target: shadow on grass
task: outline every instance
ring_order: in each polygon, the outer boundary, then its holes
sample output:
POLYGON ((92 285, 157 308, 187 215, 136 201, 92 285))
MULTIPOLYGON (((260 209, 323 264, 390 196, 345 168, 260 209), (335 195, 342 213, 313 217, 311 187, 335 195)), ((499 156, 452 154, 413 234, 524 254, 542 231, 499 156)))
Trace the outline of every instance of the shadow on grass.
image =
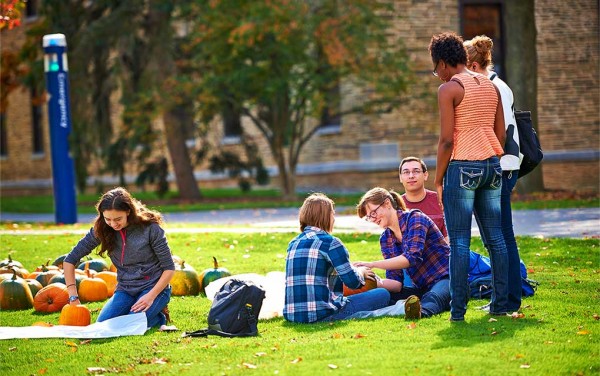
POLYGON ((472 320, 460 322, 453 322, 449 323, 448 327, 438 332, 439 342, 432 345, 432 349, 439 349, 457 347, 468 347, 483 343, 488 343, 509 340, 514 336, 515 332, 530 326, 539 326, 544 323, 534 318, 522 318, 518 319, 507 316, 505 317, 494 317, 495 321, 490 321, 492 318, 488 315, 472 320))

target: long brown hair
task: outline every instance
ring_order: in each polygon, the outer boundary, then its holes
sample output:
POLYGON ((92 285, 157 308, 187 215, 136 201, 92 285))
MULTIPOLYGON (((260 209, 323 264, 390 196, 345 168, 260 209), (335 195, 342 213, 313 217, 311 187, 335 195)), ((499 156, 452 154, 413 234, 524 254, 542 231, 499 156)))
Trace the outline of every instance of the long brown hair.
POLYGON ((364 218, 368 213, 367 203, 370 203, 374 205, 379 205, 383 204, 386 199, 389 199, 392 205, 395 210, 400 210, 405 211, 406 207, 401 197, 398 193, 393 190, 388 190, 384 188, 379 187, 375 187, 370 190, 363 195, 357 206, 357 214, 360 218, 364 218))
POLYGON ((333 223, 331 214, 334 212, 335 203, 323 193, 313 193, 305 199, 305 200, 299 211, 300 230, 303 232, 307 225, 317 227, 329 233, 331 233, 333 229, 333 223))
POLYGON ((103 194, 96 205, 96 209, 98 213, 93 226, 95 236, 100 240, 101 245, 98 254, 103 257, 106 252, 110 253, 114 250, 115 242, 115 230, 107 225, 104 216, 104 212, 108 210, 114 210, 128 212, 127 220, 128 226, 153 223, 162 224, 163 220, 162 216, 159 212, 148 209, 144 204, 132 197, 130 193, 125 189, 121 187, 117 187, 103 194))

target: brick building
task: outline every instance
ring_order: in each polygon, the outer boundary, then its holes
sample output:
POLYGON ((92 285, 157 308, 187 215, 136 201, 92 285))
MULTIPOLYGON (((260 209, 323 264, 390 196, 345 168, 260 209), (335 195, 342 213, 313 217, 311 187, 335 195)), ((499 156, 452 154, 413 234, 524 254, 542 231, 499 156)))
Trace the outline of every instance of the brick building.
MULTIPOLYGON (((510 26, 510 20, 505 19, 504 0, 426 0, 420 1, 396 0, 393 33, 403 39, 419 78, 410 92, 424 88, 428 94, 425 99, 412 100, 393 113, 377 116, 345 115, 338 123, 322 128, 304 149, 298 168, 298 188, 303 190, 360 191, 376 185, 398 188, 397 166, 400 159, 409 155, 423 156, 430 166, 434 166, 439 128, 436 94, 440 81, 431 75, 432 67, 427 48, 431 35, 453 29, 468 38, 484 33, 495 39, 494 61, 500 76, 505 78, 504 50, 509 43, 504 28, 510 26)), ((546 189, 588 190, 599 191, 599 154, 600 132, 599 13, 598 2, 593 0, 577 0, 566 2, 539 0, 535 2, 535 20, 537 32, 537 82, 538 132, 546 155, 542 168, 546 189)), ((8 108, 1 118, 0 188, 3 194, 49 191, 52 181, 46 106, 31 104, 32 93, 18 88, 10 94, 8 108)), ((200 187, 214 187, 236 184, 221 175, 212 174, 202 165, 196 171, 200 187)), ((236 148, 236 133, 219 123, 215 127, 211 136, 215 143, 225 148, 236 148)), ((25 21, 23 27, 1 33, 1 49, 17 49, 24 39, 25 21)), ((251 125, 243 122, 244 131, 254 136, 261 150, 268 150, 264 141, 251 125)), ((342 85, 342 103, 349 103, 356 99, 356 93, 346 93, 342 85)), ((277 174, 273 161, 266 151, 263 157, 273 176, 277 174)), ((107 185, 114 183, 113 177, 104 176, 107 185)), ((133 182, 136 173, 132 170, 130 176, 133 182)))

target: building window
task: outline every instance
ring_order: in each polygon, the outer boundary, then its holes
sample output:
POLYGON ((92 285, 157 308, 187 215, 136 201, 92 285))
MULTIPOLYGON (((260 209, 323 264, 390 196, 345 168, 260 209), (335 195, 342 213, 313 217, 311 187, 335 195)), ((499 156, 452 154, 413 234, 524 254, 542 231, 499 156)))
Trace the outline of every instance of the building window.
POLYGON ((25 13, 26 17, 36 17, 38 14, 38 0, 27 0, 26 2, 26 6, 25 13))
POLYGON ((494 64, 494 70, 501 78, 505 78, 504 47, 502 9, 502 1, 463 0, 461 3, 461 33, 464 39, 467 40, 479 35, 485 35, 491 38, 494 44, 492 55, 492 59, 494 64))
POLYGON ((7 131, 6 126, 6 117, 5 113, 0 113, 0 157, 6 157, 8 154, 7 131))
POLYGON ((41 101, 38 95, 36 95, 36 90, 32 88, 31 93, 31 103, 32 137, 32 152, 35 154, 44 154, 44 144, 42 120, 42 108, 41 101))
POLYGON ((340 87, 339 83, 334 83, 331 88, 327 88, 324 93, 325 105, 322 112, 321 121, 321 127, 340 127, 341 125, 340 104, 341 100, 340 87))
POLYGON ((224 138, 238 138, 242 135, 242 131, 241 118, 239 111, 237 111, 232 104, 226 103, 223 110, 222 114, 224 133, 224 138))

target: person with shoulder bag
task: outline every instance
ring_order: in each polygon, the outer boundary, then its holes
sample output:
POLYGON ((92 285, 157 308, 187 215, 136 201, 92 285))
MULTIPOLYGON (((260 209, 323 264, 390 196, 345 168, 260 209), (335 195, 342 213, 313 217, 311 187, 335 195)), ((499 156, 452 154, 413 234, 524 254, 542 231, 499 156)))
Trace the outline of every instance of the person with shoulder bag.
MULTIPOLYGON (((464 42, 467 53, 467 68, 488 77, 501 94, 501 98, 504 116, 504 121, 506 133, 506 140, 504 146, 504 154, 499 161, 502 168, 502 184, 500 198, 502 232, 508 255, 508 302, 506 306, 508 311, 516 311, 521 307, 522 279, 520 269, 520 258, 513 228, 511 201, 511 194, 517 182, 522 156, 520 152, 519 133, 514 112, 514 98, 513 93, 509 86, 502 80, 497 75, 493 70, 492 55, 493 41, 484 34, 464 42)), ((486 247, 489 247, 482 232, 482 239, 486 247)))

